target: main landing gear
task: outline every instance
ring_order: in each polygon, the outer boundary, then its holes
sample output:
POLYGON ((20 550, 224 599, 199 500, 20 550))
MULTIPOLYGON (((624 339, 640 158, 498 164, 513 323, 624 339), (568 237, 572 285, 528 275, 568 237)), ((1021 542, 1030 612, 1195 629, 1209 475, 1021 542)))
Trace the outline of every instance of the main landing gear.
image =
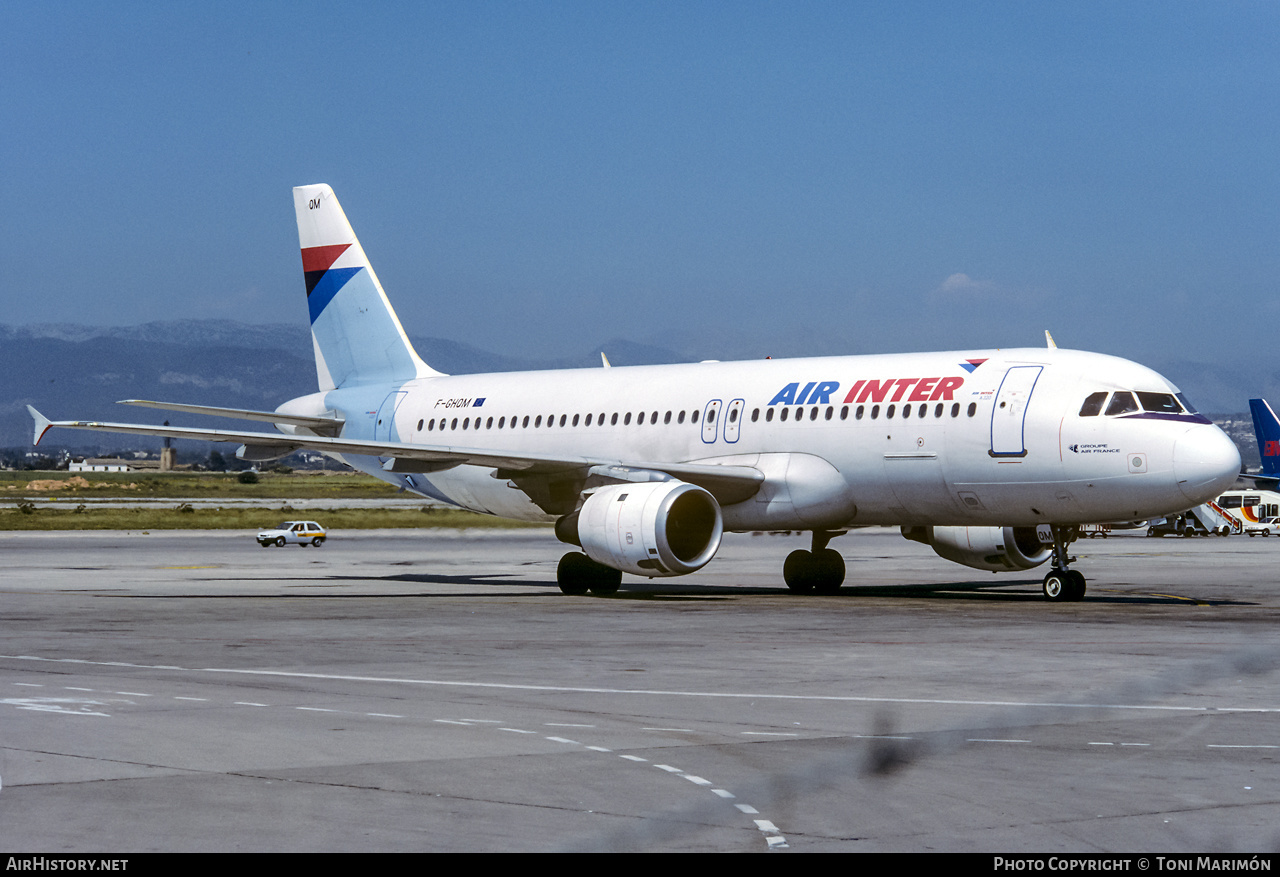
POLYGON ((797 593, 835 594, 843 583, 846 572, 843 557, 836 551, 826 547, 831 538, 841 533, 814 530, 811 550, 797 550, 790 553, 784 562, 783 571, 784 580, 790 590, 797 593))
POLYGON ((1042 588, 1045 597, 1051 601, 1062 602, 1073 602, 1082 600, 1086 591, 1086 581, 1083 575, 1077 571, 1068 569, 1068 564, 1076 558, 1068 557, 1066 546, 1078 536, 1078 529, 1073 526, 1052 525, 1053 545, 1053 553, 1051 561, 1053 568, 1044 578, 1042 588))
POLYGON ((588 591, 597 596, 616 594, 620 586, 622 575, 621 571, 596 562, 584 554, 576 552, 569 552, 562 557, 557 567, 557 581, 562 592, 568 595, 582 595, 588 591))

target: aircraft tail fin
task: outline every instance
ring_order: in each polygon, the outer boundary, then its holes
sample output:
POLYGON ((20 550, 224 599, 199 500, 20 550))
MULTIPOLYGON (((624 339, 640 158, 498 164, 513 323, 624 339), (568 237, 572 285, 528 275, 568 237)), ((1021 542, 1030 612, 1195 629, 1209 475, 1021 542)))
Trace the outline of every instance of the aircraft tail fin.
POLYGON ((1249 401, 1262 464, 1262 474, 1273 477, 1280 476, 1280 421, 1265 399, 1251 399, 1249 401))
POLYGON ((293 193, 320 390, 371 383, 390 383, 441 374, 424 364, 412 347, 331 187, 320 184, 294 188, 293 193))

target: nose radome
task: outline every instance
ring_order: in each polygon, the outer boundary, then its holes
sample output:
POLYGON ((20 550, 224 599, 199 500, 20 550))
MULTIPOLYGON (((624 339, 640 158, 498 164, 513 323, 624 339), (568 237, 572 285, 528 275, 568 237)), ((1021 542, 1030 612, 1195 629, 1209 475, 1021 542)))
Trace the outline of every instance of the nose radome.
POLYGON ((1234 443, 1221 429, 1213 425, 1200 425, 1190 429, 1176 441, 1173 451, 1173 467, 1180 491, 1193 503, 1200 504, 1216 497, 1233 484, 1239 475, 1241 462, 1239 453, 1234 443))

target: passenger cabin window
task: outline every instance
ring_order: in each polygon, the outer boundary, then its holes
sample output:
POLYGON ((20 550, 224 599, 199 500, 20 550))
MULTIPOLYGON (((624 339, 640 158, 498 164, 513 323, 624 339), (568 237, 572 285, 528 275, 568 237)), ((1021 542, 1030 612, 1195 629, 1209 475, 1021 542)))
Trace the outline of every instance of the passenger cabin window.
POLYGON ((1084 402, 1079 412, 1079 416, 1084 417, 1096 416, 1100 414, 1104 403, 1108 395, 1106 392, 1096 392, 1089 395, 1084 402))
POLYGON ((1130 392, 1117 392, 1113 397, 1106 411, 1106 416, 1114 416, 1136 412, 1140 409, 1130 392))

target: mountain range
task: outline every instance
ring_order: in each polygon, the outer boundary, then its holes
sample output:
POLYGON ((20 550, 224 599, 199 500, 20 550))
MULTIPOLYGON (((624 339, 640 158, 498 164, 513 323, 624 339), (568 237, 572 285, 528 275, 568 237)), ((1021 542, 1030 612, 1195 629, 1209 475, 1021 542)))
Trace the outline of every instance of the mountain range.
MULTIPOLYGON (((158 414, 113 404, 120 399, 139 398, 271 411, 284 400, 316 391, 316 374, 309 329, 285 324, 258 325, 212 320, 158 321, 130 327, 94 327, 70 324, 50 324, 0 328, 0 447, 30 448, 33 424, 25 406, 30 404, 52 418, 115 421, 149 420, 158 414)), ((415 337, 410 339, 422 357, 435 368, 450 374, 601 366, 600 351, 604 349, 613 365, 637 365, 686 361, 673 351, 618 339, 574 356, 548 360, 534 360, 490 352, 446 339, 415 337)), ((66 447, 84 454, 125 447, 159 448, 159 441, 61 432, 47 437, 40 449, 66 447)), ((169 415, 173 423, 246 429, 244 422, 186 416, 169 415)))

